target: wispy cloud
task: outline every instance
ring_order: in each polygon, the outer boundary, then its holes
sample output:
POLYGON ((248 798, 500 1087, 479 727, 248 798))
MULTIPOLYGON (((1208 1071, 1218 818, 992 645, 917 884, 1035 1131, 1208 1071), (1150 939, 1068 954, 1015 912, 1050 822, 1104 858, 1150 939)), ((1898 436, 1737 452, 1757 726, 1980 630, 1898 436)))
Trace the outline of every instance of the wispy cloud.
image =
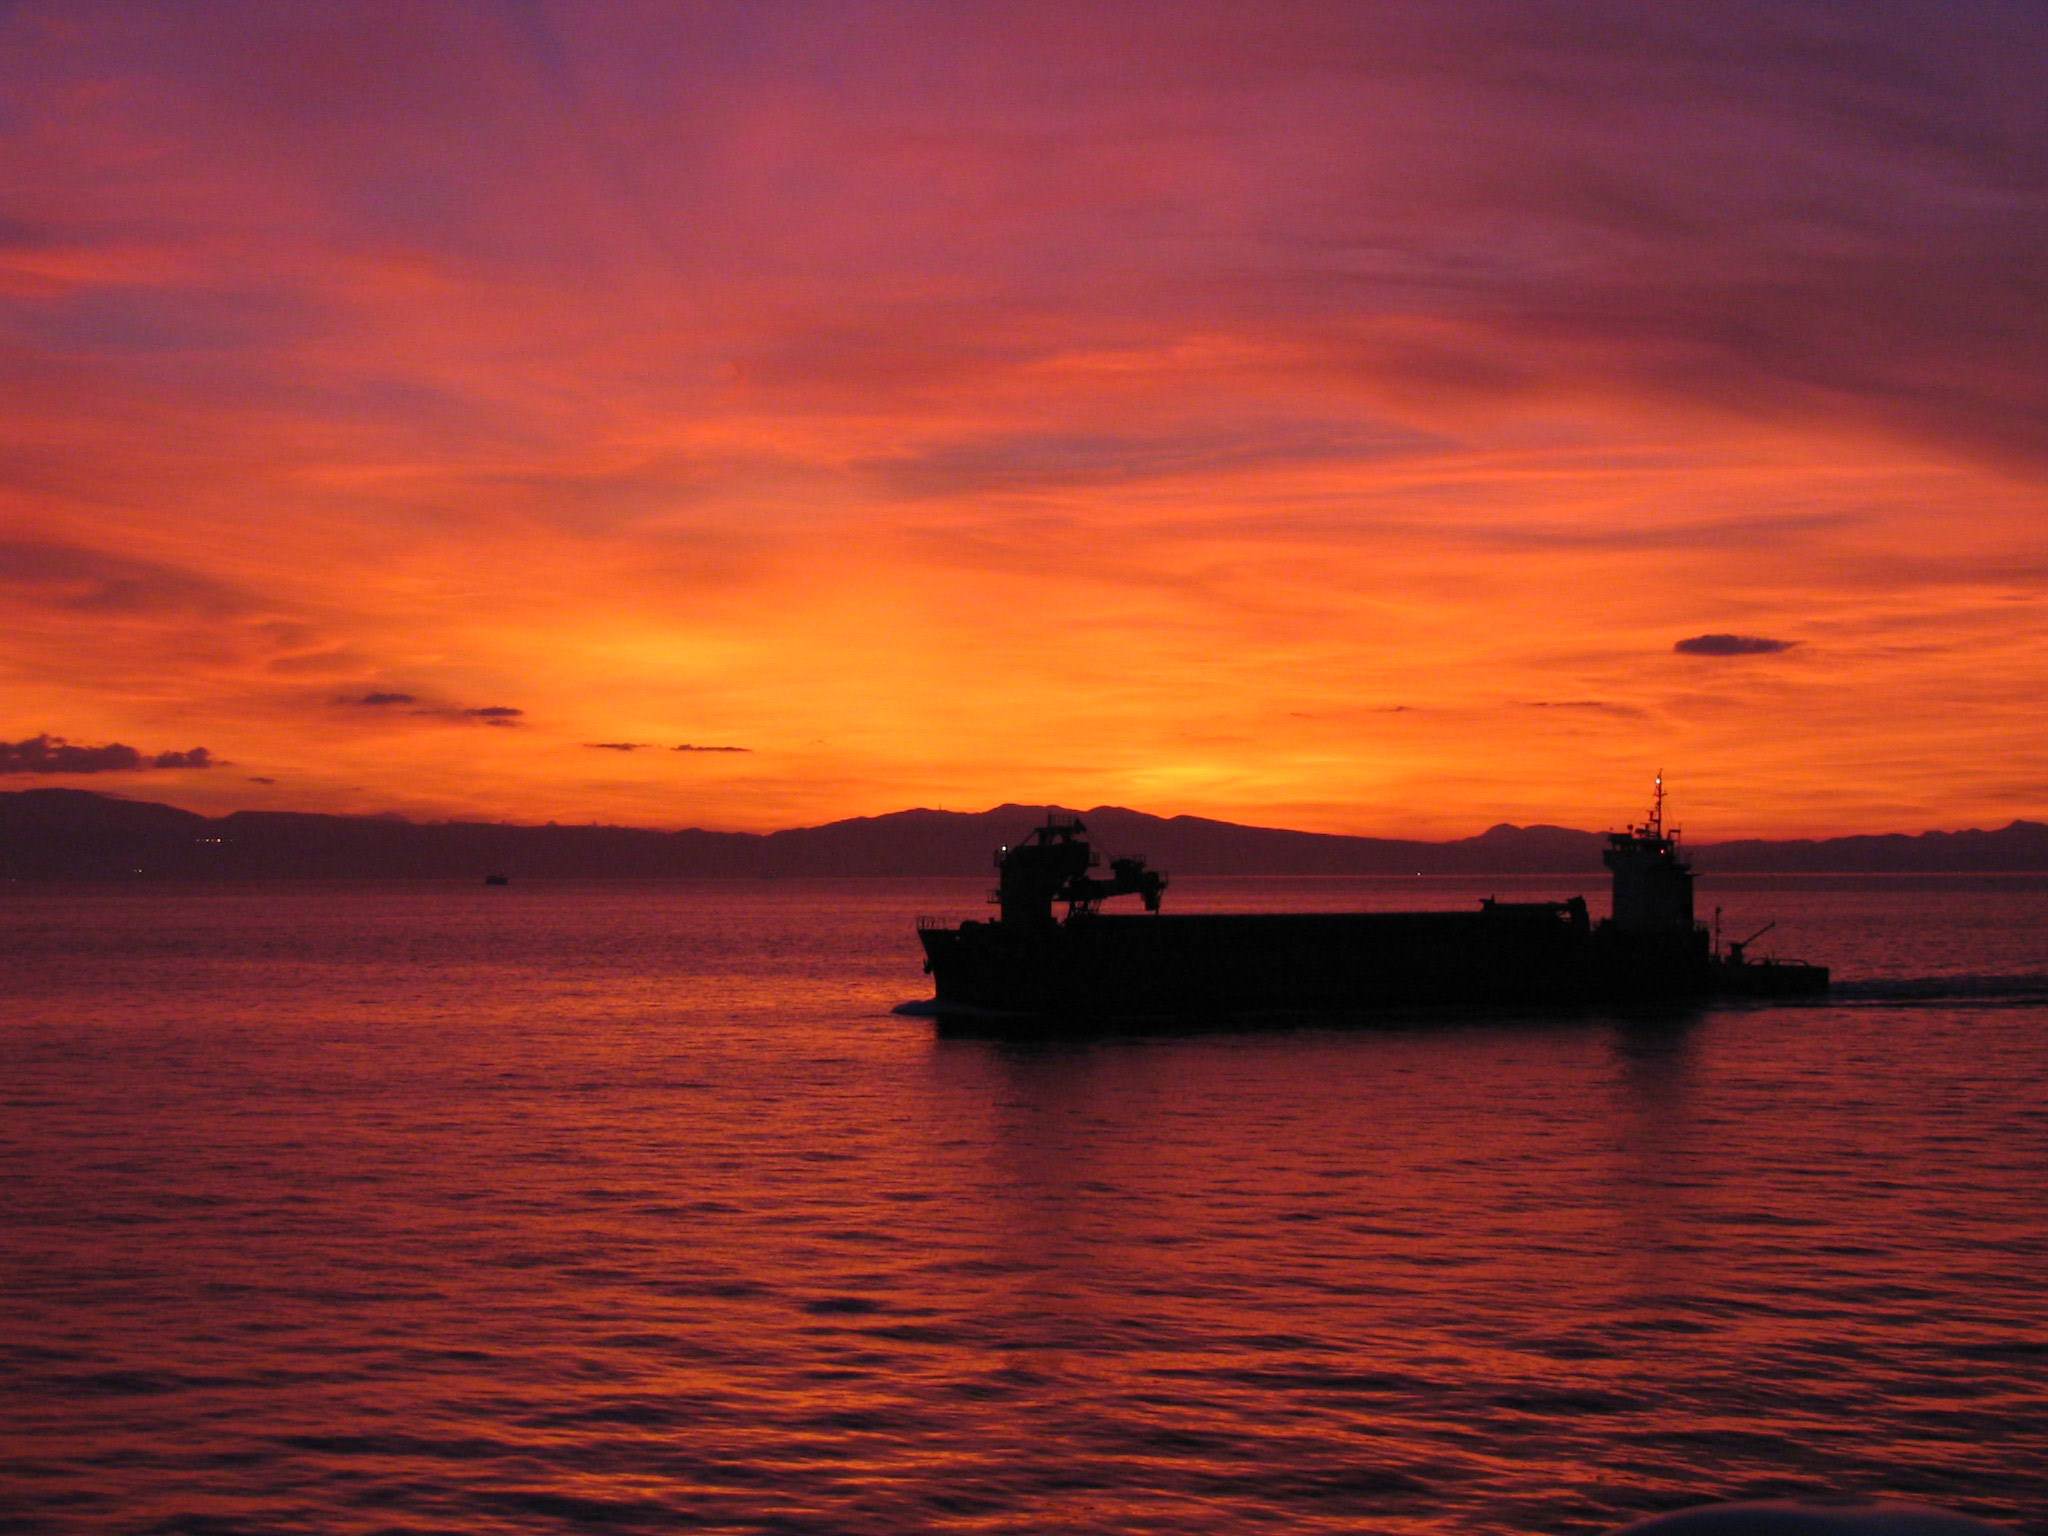
POLYGON ((1614 701, 1587 699, 1569 699, 1565 700, 1533 700, 1517 701, 1520 708, 1590 713, 1628 718, 1641 718, 1646 712, 1638 706, 1614 701))
POLYGON ((526 712, 523 708, 502 705, 474 706, 431 701, 429 696, 410 691, 388 690, 370 690, 359 694, 351 693, 336 699, 336 703, 381 714, 400 714, 408 718, 435 720, 459 724, 477 724, 500 727, 515 727, 524 724, 526 712))
POLYGON ((259 605, 251 593, 187 567, 112 554, 68 543, 16 539, 0 541, 0 587, 12 588, 22 597, 38 600, 83 616, 192 614, 217 617, 248 612, 259 605))
POLYGON ((933 443, 909 455, 866 464, 891 490, 912 499, 1098 486, 1105 487, 1174 479, 1207 481, 1281 467, 1372 463, 1414 454, 1434 444, 1421 434, 1388 426, 1374 430, 1355 421, 1330 423, 1281 419, 1262 423, 1212 422, 1119 435, 1105 432, 995 434, 933 443))

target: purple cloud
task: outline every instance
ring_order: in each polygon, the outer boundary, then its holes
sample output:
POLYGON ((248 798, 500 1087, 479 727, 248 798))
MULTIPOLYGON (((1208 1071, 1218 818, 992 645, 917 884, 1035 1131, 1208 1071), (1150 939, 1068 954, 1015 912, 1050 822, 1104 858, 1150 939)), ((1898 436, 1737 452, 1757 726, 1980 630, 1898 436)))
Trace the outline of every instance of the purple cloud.
POLYGON ((1674 644, 1673 651, 1680 654, 1721 657, 1773 654, 1785 652, 1797 645, 1797 641, 1722 633, 1709 633, 1682 639, 1674 644))
POLYGON ((209 768, 217 765, 209 750, 203 747, 197 747, 184 751, 165 751, 157 754, 149 760, 148 766, 158 769, 209 768))
POLYGON ((182 751, 164 751, 147 757, 131 746, 114 742, 98 746, 76 745, 61 737, 43 734, 17 742, 0 742, 0 774, 83 774, 161 769, 207 769, 221 763, 204 746, 182 751))

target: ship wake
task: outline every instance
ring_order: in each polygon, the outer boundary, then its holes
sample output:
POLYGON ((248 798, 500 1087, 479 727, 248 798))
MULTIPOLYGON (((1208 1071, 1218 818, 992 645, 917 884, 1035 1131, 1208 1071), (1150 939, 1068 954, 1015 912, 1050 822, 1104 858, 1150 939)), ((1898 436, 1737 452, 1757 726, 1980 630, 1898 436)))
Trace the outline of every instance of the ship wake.
POLYGON ((2017 1007, 2048 1005, 2048 973, 1983 974, 1966 973, 1933 977, 1836 980, 1825 1000, 1830 1006, 1907 1007, 1929 1005, 1950 1005, 1961 1002, 2017 1007))

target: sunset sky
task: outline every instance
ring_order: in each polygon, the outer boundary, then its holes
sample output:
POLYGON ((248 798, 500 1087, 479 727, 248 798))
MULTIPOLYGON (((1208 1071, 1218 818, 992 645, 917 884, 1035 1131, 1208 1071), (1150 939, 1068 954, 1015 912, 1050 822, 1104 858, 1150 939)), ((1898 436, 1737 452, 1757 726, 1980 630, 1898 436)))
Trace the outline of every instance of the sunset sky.
POLYGON ((213 812, 248 807, 764 829, 902 808, 1060 800, 1345 832, 1458 836, 1502 820, 1604 827, 1638 812, 1660 767, 1694 837, 1956 828, 2048 814, 2048 9, 2037 5, 1169 5, 24 4, 0 8, 0 788, 87 787, 213 812))

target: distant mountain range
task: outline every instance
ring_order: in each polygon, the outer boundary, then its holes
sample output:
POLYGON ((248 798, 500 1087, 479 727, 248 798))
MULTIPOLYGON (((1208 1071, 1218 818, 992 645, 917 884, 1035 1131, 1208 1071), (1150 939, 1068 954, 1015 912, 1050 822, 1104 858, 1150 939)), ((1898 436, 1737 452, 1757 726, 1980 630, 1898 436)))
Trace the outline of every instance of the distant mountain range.
MULTIPOLYGON (((164 805, 63 788, 0 793, 0 879, 480 878, 491 872, 520 879, 829 876, 992 876, 991 851, 1053 815, 1080 814, 1099 848, 1140 855, 1175 876, 1228 875, 1599 874, 1603 834, 1549 826, 1496 826, 1474 837, 1441 842, 1339 836, 1248 826, 1187 816, 1163 818, 1114 806, 1074 812, 1055 807, 1006 805, 978 813, 914 810, 768 834, 461 822, 415 823, 398 818, 247 811, 213 819, 164 805)), ((1689 852, 1702 873, 1798 872, 2048 871, 2048 824, 2016 821, 1998 830, 1692 845, 1689 852)))

